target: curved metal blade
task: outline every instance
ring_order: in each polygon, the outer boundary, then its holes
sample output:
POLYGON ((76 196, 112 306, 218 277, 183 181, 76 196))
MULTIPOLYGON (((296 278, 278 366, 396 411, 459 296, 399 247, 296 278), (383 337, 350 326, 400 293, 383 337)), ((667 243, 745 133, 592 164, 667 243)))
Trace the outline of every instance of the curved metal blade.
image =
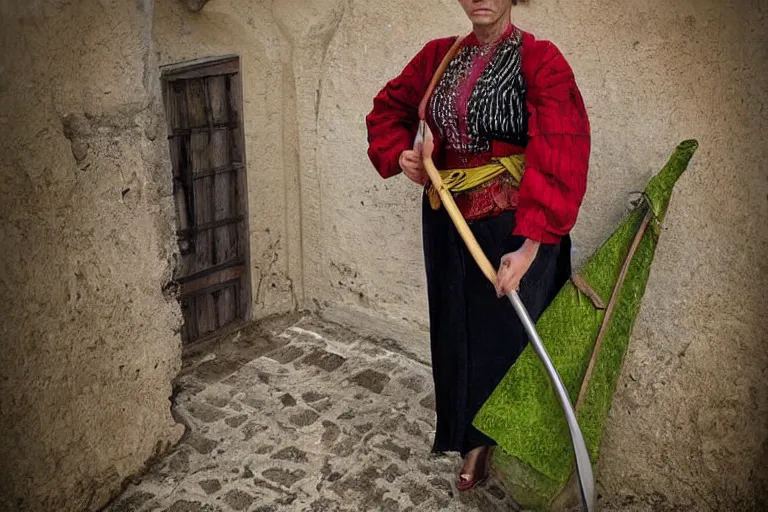
POLYGON ((542 362, 563 410, 570 433, 575 457, 577 475, 581 493, 582 505, 587 512, 592 512, 596 511, 595 494, 595 484, 593 471, 589 454, 572 405, 565 387, 545 348, 543 343, 537 332, 534 324, 517 292, 513 291, 507 294, 529 337, 533 349, 542 362))

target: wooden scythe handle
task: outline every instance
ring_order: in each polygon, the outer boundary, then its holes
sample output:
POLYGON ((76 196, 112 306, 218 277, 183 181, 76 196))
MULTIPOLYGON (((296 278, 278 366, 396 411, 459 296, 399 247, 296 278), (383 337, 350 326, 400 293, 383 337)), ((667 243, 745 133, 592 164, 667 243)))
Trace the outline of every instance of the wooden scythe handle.
POLYGON ((596 361, 600 353, 603 341, 608 329, 612 315, 620 294, 630 266, 633 260, 635 254, 653 216, 652 211, 649 207, 622 265, 619 276, 615 285, 607 307, 593 348, 591 357, 584 377, 579 392, 575 407, 578 412, 583 405, 596 361))
POLYGON ((487 279, 493 284, 496 280, 496 271, 478 243, 467 223, 456 204, 452 195, 446 188, 438 171, 432 160, 432 154, 434 146, 433 136, 426 122, 422 120, 419 127, 423 140, 423 151, 422 156, 425 168, 433 186, 440 196, 442 203, 474 259, 487 279))

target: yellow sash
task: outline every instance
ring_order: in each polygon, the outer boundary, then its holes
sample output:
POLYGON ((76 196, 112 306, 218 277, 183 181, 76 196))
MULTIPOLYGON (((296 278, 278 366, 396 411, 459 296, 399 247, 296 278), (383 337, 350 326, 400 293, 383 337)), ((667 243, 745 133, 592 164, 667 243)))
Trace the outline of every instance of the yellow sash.
MULTIPOLYGON (((513 186, 518 188, 523 176, 525 164, 524 154, 496 158, 490 163, 476 168, 444 170, 440 172, 445 188, 452 193, 457 193, 469 191, 507 172, 514 178, 513 186)), ((435 210, 440 209, 441 203, 438 192, 430 185, 428 192, 431 207, 435 210)))

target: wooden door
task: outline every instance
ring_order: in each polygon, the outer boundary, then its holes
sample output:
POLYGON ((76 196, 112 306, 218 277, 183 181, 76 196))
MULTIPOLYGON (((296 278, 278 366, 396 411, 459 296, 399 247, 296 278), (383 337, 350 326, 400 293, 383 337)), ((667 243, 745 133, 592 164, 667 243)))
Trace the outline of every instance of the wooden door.
POLYGON ((187 344, 231 324, 248 319, 251 304, 246 180, 242 112, 241 80, 238 57, 229 57, 221 59, 209 59, 163 67, 164 97, 169 130, 168 137, 172 164, 174 192, 178 222, 177 233, 181 259, 176 278, 180 286, 180 299, 184 321, 182 340, 187 344))

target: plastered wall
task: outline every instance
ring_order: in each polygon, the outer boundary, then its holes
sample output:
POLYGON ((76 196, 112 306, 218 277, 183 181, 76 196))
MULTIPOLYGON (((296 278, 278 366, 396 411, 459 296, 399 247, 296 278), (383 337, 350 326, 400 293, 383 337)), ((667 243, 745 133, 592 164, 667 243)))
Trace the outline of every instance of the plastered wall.
POLYGON ((85 0, 80 2, 56 1, 16 2, 4 0, 0 2, 0 228, 0 452, 0 510, 44 511, 96 510, 153 456, 178 439, 184 430, 173 422, 170 412, 171 380, 180 369, 179 307, 161 291, 170 278, 174 255, 173 208, 159 97, 159 85, 151 35, 153 1, 130 2, 85 0))
MULTIPOLYGON (((513 10, 516 24, 559 45, 573 66, 590 113, 594 134, 589 189, 574 236, 580 262, 611 233, 626 211, 632 192, 640 191, 681 140, 694 136, 702 146, 687 174, 678 182, 608 427, 599 470, 600 488, 608 503, 622 510, 656 506, 751 510, 765 494, 765 469, 768 465, 768 397, 764 391, 768 355, 764 348, 768 335, 766 315, 768 180, 765 104, 768 100, 767 5, 766 1, 599 2, 594 0, 566 3, 534 1, 513 10)), ((318 109, 317 198, 303 210, 320 211, 319 261, 305 273, 308 290, 333 307, 341 305, 396 322, 426 327, 426 306, 419 220, 420 190, 402 177, 382 181, 367 160, 364 116, 371 108, 373 95, 431 38, 466 32, 470 29, 454 0, 401 1, 373 2, 352 0, 347 6, 322 62, 318 109)))

